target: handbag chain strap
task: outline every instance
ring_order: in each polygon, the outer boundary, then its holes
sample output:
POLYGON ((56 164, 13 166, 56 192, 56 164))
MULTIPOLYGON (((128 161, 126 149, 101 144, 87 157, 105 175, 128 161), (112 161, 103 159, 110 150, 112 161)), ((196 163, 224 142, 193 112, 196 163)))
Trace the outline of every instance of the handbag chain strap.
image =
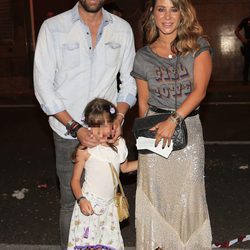
POLYGON ((178 70, 179 56, 177 52, 175 68, 174 71, 175 82, 174 86, 175 90, 175 112, 177 109, 177 84, 178 70))
POLYGON ((112 177, 114 185, 114 197, 115 197, 117 190, 115 178, 117 180, 122 196, 126 196, 125 195, 122 185, 120 181, 120 179, 116 170, 112 164, 110 162, 109 165, 111 170, 112 176, 112 177))

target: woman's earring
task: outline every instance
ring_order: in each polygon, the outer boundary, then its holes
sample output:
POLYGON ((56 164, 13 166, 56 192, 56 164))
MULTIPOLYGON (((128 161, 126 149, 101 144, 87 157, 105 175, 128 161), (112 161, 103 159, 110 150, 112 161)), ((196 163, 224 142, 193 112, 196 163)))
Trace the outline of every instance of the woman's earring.
POLYGON ((153 14, 151 12, 151 19, 154 24, 155 22, 155 18, 153 14))

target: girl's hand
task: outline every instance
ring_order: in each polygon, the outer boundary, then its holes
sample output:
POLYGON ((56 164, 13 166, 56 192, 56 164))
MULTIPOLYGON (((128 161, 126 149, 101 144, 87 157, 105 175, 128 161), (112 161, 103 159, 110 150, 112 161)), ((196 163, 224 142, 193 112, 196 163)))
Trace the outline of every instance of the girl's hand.
POLYGON ((93 212, 94 212, 91 204, 86 198, 81 200, 80 200, 79 204, 81 211, 85 216, 89 216, 93 214, 93 212))
POLYGON ((155 146, 157 147, 160 141, 163 139, 162 149, 163 147, 164 149, 166 145, 170 146, 172 136, 173 136, 176 126, 176 124, 172 121, 170 119, 166 119, 168 120, 161 122, 157 124, 152 128, 150 130, 156 131, 155 142, 155 146))

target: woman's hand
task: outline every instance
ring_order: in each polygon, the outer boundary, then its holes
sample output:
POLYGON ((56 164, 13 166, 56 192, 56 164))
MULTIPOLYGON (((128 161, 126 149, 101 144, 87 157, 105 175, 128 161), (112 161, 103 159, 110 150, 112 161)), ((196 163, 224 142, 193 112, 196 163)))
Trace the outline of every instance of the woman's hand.
POLYGON ((122 120, 116 119, 113 123, 111 133, 107 138, 107 141, 110 143, 114 143, 118 138, 119 137, 120 137, 122 133, 122 129, 121 124, 122 124, 122 120))
POLYGON ((92 215, 94 211, 93 210, 91 203, 85 198, 86 199, 81 199, 79 203, 80 208, 82 213, 86 216, 88 216, 92 215))
POLYGON ((169 146, 170 146, 172 136, 173 136, 176 126, 176 124, 172 121, 170 119, 166 119, 168 120, 161 122, 157 124, 151 129, 150 130, 156 131, 155 142, 155 146, 157 147, 160 141, 163 139, 162 149, 163 147, 164 149, 166 145, 169 146))

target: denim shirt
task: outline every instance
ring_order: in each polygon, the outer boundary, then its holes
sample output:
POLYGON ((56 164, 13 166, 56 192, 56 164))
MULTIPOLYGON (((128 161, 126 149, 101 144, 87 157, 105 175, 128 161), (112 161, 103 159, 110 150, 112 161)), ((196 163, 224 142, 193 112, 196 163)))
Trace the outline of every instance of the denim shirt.
POLYGON ((80 19, 77 2, 74 8, 61 14, 45 20, 40 29, 36 46, 34 62, 34 83, 35 95, 43 110, 49 117, 49 123, 53 130, 63 138, 73 138, 66 134, 66 128, 52 115, 65 110, 77 121, 81 124, 83 117, 83 111, 87 103, 96 97, 104 98, 114 103, 121 102, 129 103, 130 107, 134 105, 136 101, 136 86, 134 78, 129 74, 132 70, 135 53, 133 32, 129 24, 124 20, 102 9, 103 15, 103 19, 98 31, 96 47, 92 48, 92 42, 89 27, 80 19), (117 73, 120 72, 120 79, 121 81, 119 94, 117 90, 117 73))

